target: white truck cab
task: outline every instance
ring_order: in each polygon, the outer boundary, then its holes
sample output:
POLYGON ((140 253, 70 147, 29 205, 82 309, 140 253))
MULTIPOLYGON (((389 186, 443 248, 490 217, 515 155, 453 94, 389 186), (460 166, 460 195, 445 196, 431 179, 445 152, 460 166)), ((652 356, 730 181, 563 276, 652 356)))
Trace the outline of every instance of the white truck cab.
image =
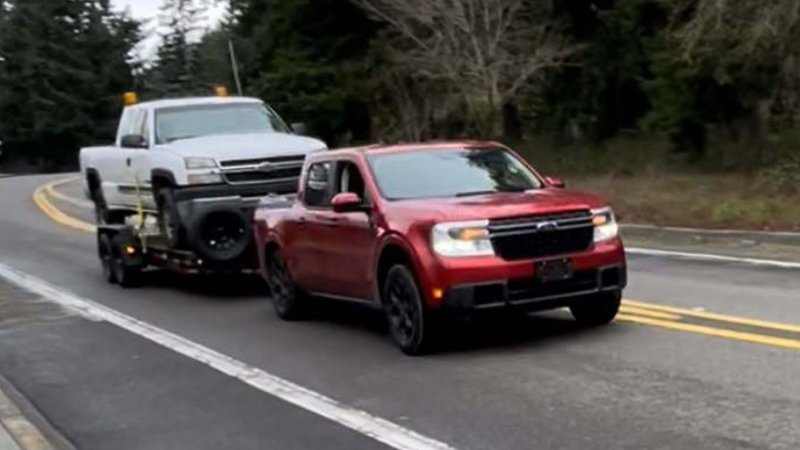
MULTIPOLYGON (((126 106, 121 116, 114 146, 83 148, 80 153, 80 164, 85 193, 94 201, 99 223, 119 221, 131 212, 143 209, 158 215, 162 231, 173 245, 181 246, 200 232, 203 212, 225 205, 228 210, 239 209, 247 222, 259 198, 271 193, 295 193, 306 154, 327 149, 324 141, 296 135, 277 113, 259 99, 219 96, 154 101, 126 106)), ((135 97, 126 93, 126 102, 134 103, 135 97)), ((208 239, 218 244, 219 238, 208 239)))

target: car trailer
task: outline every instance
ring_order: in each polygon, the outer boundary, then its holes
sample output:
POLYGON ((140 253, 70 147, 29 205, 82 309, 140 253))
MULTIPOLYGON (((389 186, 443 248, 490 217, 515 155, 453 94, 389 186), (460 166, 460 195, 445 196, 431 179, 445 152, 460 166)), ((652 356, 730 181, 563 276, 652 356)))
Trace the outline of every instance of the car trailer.
POLYGON ((194 252, 170 248, 165 239, 159 236, 142 234, 136 226, 129 224, 105 224, 97 226, 97 247, 104 277, 110 284, 117 284, 125 288, 136 287, 141 284, 143 272, 150 269, 161 269, 183 274, 202 275, 225 273, 256 273, 256 258, 254 254, 249 254, 240 260, 224 264, 210 264, 194 252))

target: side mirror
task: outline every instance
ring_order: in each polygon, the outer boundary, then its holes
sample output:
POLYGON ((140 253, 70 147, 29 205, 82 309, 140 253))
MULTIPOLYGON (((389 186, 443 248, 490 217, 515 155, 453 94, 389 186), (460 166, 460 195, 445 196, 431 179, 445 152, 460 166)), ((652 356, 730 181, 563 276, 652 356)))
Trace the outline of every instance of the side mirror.
POLYGON ((545 181, 550 187, 562 189, 566 187, 566 183, 561 179, 555 177, 551 177, 547 176, 549 177, 545 177, 545 181))
POLYGON ((302 122, 297 122, 299 123, 293 123, 291 124, 291 128, 294 134, 297 135, 303 136, 307 135, 308 131, 308 128, 306 124, 302 122))
POLYGON ((131 134, 122 136, 120 144, 122 148, 129 148, 138 149, 147 148, 147 144, 146 140, 143 136, 131 134))
POLYGON ((357 194, 350 192, 336 194, 331 201, 331 205, 334 212, 339 213, 361 212, 365 211, 362 199, 357 194))

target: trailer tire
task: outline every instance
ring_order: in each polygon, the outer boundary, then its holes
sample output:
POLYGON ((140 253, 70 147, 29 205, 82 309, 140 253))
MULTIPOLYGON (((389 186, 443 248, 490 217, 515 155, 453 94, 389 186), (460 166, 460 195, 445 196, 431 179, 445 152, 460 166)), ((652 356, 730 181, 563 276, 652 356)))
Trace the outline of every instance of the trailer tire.
POLYGON ((129 243, 123 239, 121 233, 112 242, 112 253, 111 268, 117 284, 124 288, 131 288, 140 286, 142 279, 142 267, 141 263, 130 261, 125 257, 125 248, 129 243))

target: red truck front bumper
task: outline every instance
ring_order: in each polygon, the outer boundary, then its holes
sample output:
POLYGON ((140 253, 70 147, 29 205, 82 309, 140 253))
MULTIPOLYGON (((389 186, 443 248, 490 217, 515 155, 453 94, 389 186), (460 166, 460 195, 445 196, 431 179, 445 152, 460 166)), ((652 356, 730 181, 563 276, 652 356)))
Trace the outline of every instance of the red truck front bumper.
POLYGON ((627 284, 626 261, 622 242, 618 237, 611 240, 593 245, 591 249, 584 252, 534 260, 507 261, 497 257, 461 258, 439 258, 431 254, 424 265, 420 282, 426 295, 428 306, 435 309, 482 310, 516 307, 532 310, 543 310, 566 306, 585 297, 602 292, 621 291, 627 284), (569 259, 573 275, 563 280, 543 282, 537 275, 537 263, 546 260, 560 260, 569 259))

